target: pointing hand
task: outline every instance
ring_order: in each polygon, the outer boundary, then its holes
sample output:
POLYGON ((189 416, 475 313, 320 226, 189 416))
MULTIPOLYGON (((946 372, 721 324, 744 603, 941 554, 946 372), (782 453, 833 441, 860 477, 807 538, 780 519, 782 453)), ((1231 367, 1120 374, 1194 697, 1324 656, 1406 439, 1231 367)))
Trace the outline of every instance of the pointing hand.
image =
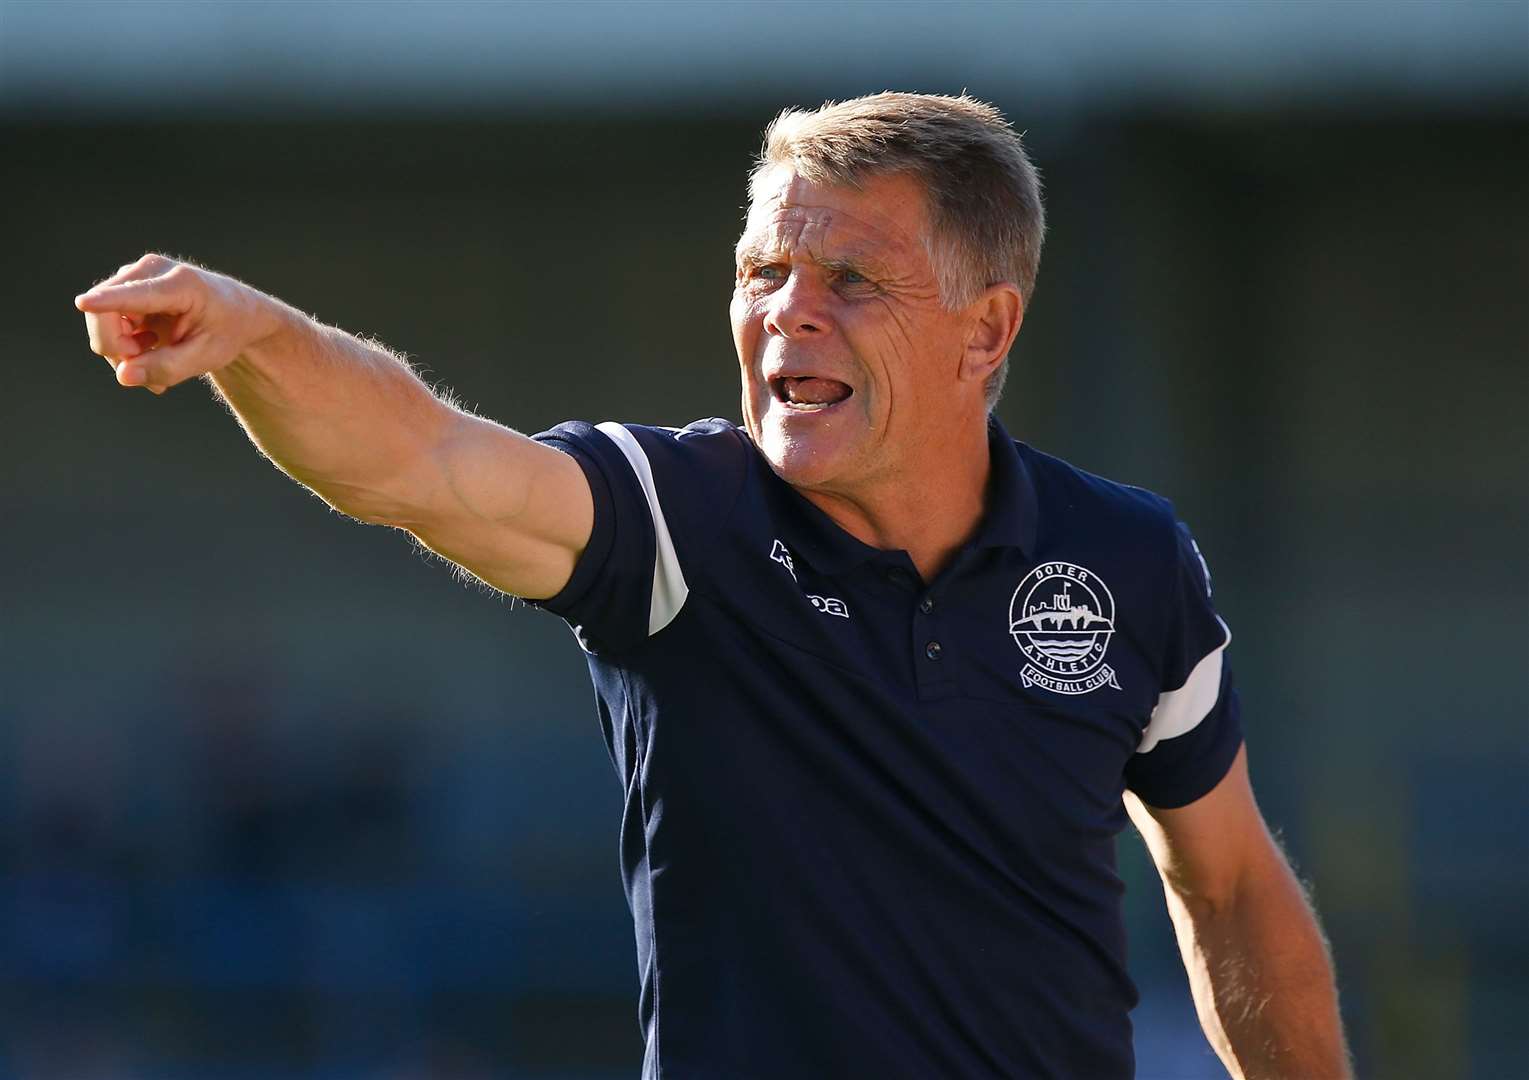
POLYGON ((233 361, 247 346, 275 330, 273 303, 266 296, 231 278, 156 254, 149 253, 74 299, 76 307, 84 313, 91 349, 111 364, 122 387, 142 386, 157 394, 188 379, 221 369, 233 361))

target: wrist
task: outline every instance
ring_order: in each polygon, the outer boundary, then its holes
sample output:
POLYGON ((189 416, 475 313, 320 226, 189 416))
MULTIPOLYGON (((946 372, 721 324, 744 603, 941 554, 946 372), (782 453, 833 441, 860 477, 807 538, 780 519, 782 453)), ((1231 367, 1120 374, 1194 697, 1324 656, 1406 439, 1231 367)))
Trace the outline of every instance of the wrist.
POLYGON ((310 318, 276 298, 238 282, 229 282, 232 287, 239 290, 237 301, 244 310, 240 321, 243 327, 244 344, 238 348, 228 367, 268 370, 301 348, 301 341, 323 331, 310 318))

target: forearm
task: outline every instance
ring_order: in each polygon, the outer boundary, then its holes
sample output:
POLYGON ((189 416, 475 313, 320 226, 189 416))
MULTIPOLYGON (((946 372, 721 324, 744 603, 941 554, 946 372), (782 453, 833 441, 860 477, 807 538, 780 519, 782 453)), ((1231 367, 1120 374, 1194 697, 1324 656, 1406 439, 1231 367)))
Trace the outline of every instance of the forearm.
POLYGON ((207 376, 254 443, 277 466, 343 512, 364 520, 400 524, 410 515, 401 494, 414 487, 407 480, 442 436, 443 427, 457 415, 422 383, 402 359, 381 346, 318 323, 278 300, 259 296, 272 330, 241 350, 234 362, 207 376))
POLYGON ((1292 872, 1282 862, 1260 878, 1243 883, 1227 904, 1216 906, 1184 899, 1170 888, 1168 901, 1200 1018, 1208 1038, 1233 1076, 1256 1080, 1337 1080, 1351 1075, 1337 1004, 1331 963, 1316 918, 1292 872))
POLYGON ((279 467, 342 511, 361 520, 406 528, 425 544, 498 588, 519 596, 546 598, 563 589, 592 531, 594 499, 580 465, 567 455, 444 402, 389 350, 318 323, 290 307, 227 276, 151 253, 76 298, 93 350, 111 363, 119 384, 160 394, 190 379, 206 376, 259 448, 279 467))

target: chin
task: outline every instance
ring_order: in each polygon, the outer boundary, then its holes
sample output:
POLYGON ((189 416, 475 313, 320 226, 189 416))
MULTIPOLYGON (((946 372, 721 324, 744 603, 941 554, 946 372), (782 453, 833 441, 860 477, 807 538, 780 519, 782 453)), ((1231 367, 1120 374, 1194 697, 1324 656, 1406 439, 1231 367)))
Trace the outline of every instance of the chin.
POLYGON ((767 418, 754 438, 757 446, 776 474, 795 487, 810 489, 827 487, 844 472, 846 449, 831 432, 815 432, 808 434, 782 430, 783 426, 767 418))

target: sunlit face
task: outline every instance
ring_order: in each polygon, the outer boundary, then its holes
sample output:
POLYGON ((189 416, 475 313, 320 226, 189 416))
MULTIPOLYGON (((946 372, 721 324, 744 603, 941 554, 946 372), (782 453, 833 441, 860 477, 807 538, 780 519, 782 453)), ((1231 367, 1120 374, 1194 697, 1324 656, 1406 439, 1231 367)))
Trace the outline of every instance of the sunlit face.
POLYGON ((779 475, 799 488, 847 495, 893 479, 918 477, 918 468, 969 404, 960 397, 973 391, 957 379, 969 323, 962 314, 945 310, 926 245, 927 211, 920 182, 899 173, 870 179, 860 187, 817 185, 780 167, 765 176, 738 245, 736 285, 731 304, 732 327, 741 368, 743 414, 748 432, 779 475))

